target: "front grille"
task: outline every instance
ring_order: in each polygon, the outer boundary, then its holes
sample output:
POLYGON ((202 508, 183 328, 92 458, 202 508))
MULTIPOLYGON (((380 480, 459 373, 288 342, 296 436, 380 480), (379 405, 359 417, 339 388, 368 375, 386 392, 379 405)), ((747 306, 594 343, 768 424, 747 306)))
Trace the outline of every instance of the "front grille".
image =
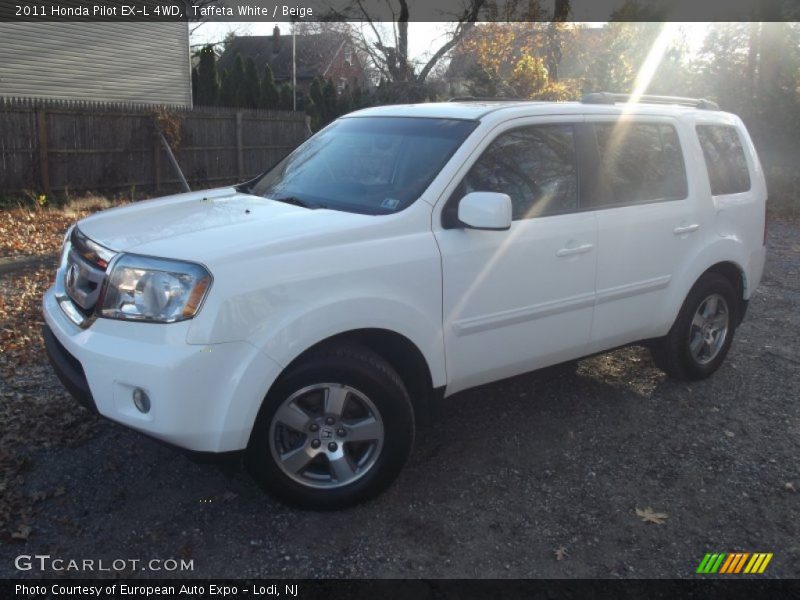
POLYGON ((80 257, 75 251, 71 250, 68 255, 65 273, 65 289, 71 300, 83 311, 91 311, 97 302, 106 272, 92 265, 80 257))
POLYGON ((97 303, 102 287, 108 265, 114 255, 113 251, 109 250, 86 237, 75 227, 70 238, 71 247, 68 253, 64 273, 64 287, 67 294, 76 306, 86 315, 90 314, 97 303))

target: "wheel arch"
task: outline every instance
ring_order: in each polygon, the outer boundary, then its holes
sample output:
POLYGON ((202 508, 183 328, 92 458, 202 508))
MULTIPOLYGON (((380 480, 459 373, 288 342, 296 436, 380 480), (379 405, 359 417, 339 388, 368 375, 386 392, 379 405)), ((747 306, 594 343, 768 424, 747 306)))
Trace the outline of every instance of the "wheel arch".
POLYGON ((332 335, 313 344, 299 354, 285 367, 284 372, 290 369, 309 355, 322 347, 342 343, 354 343, 365 347, 374 352, 389 363, 397 372, 406 387, 412 402, 416 420, 423 425, 430 423, 432 412, 439 391, 434 388, 433 373, 426 357, 417 345, 406 336, 392 330, 380 328, 360 328, 346 331, 332 335))
POLYGON ((676 319, 683 304, 693 288, 701 279, 710 273, 715 273, 723 277, 730 282, 735 291, 738 302, 736 307, 736 326, 743 320, 747 304, 745 296, 747 288, 746 272, 738 262, 727 259, 714 261, 707 267, 692 274, 680 295, 672 305, 673 309, 670 322, 670 326, 676 319))
POLYGON ((748 264, 746 248, 741 241, 734 237, 724 237, 712 236, 711 240, 683 263, 678 272, 674 273, 673 280, 675 284, 663 306, 665 319, 661 321, 654 337, 659 337, 667 332, 674 322, 691 290, 704 275, 713 272, 718 273, 729 281, 736 291, 739 302, 737 308, 737 324, 743 318, 749 295, 752 291, 748 287, 747 271, 744 265, 748 264))
POLYGON ((740 324, 744 316, 745 296, 745 292, 747 289, 747 283, 746 274, 743 268, 735 263, 730 261, 723 261, 715 264, 708 268, 697 280, 709 273, 716 273, 726 278, 734 288, 738 302, 737 307, 736 324, 740 324))

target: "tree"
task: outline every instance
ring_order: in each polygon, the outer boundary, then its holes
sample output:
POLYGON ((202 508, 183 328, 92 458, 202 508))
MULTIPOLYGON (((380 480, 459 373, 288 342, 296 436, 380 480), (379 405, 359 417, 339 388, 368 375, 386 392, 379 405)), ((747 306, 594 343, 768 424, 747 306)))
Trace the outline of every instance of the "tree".
POLYGON ((235 101, 235 90, 231 83, 231 74, 230 70, 225 70, 220 80, 220 84, 219 105, 225 107, 232 107, 236 106, 235 101))
POLYGON ((411 11, 409 0, 386 0, 386 8, 378 3, 369 3, 365 0, 353 0, 342 10, 330 9, 328 17, 332 19, 359 21, 361 26, 352 29, 354 42, 358 51, 387 83, 398 101, 412 101, 425 97, 424 85, 432 71, 474 26, 483 8, 491 3, 487 0, 464 0, 464 10, 453 19, 454 25, 445 36, 445 40, 419 65, 415 65, 409 54, 408 36, 411 11), (381 10, 388 8, 393 20, 388 22, 381 10))
POLYGON ((237 54, 232 68, 227 72, 223 82, 222 91, 223 105, 233 107, 247 107, 246 73, 245 72, 244 61, 239 53, 237 54))
POLYGON ((331 79, 328 79, 325 83, 322 89, 322 114, 324 123, 326 124, 334 119, 338 116, 337 107, 337 94, 336 89, 331 79))
POLYGON ((794 141, 800 133, 800 31, 796 24, 780 23, 730 23, 713 25, 706 36, 701 51, 690 66, 694 74, 691 94, 715 99, 723 109, 739 114, 747 123, 750 131, 757 143, 770 148, 777 157, 783 154, 794 156, 794 141))
POLYGON ((352 91, 348 83, 337 99, 337 107, 336 112, 338 117, 353 111, 353 102, 352 91))
POLYGON ((559 78, 558 70, 562 57, 562 52, 564 25, 569 16, 570 10, 570 4, 568 0, 555 0, 554 11, 553 18, 548 27, 547 36, 546 67, 548 76, 551 81, 557 82, 559 78))
POLYGON ((293 110, 294 98, 292 85, 288 83, 283 83, 279 89, 279 108, 282 110, 293 110))
MULTIPOLYGON (((683 34, 679 27, 665 23, 638 23, 612 21, 604 27, 599 38, 587 53, 587 66, 582 87, 584 92, 605 91, 624 93, 632 93, 637 82, 645 86, 644 93, 687 96, 691 84, 689 75, 688 52, 683 34), (651 62, 652 71, 642 69, 652 52, 656 52, 651 62)), ((622 7, 632 15, 635 5, 629 3, 622 7)))
MULTIPOLYGON (((547 63, 552 60, 552 28, 546 23, 490 23, 475 28, 468 38, 462 41, 459 52, 472 63, 467 72, 469 93, 473 95, 493 97, 502 96, 537 99, 562 100, 575 96, 577 84, 573 81, 557 81, 551 78, 547 63)), ((559 42, 572 31, 565 29, 558 32, 559 42)))
POLYGON ((264 71, 264 75, 261 80, 260 108, 277 110, 279 102, 279 92, 274 80, 273 72, 269 64, 267 64, 264 71))
POLYGON ((353 82, 352 101, 353 110, 357 110, 371 106, 371 100, 369 92, 365 90, 355 81, 353 82))
POLYGON ((193 67, 191 71, 191 81, 192 97, 195 103, 198 96, 198 71, 197 67, 193 67))
POLYGON ((196 69, 197 73, 197 92, 194 98, 197 105, 203 105, 210 106, 217 105, 219 101, 220 85, 216 64, 216 56, 212 45, 207 45, 199 52, 199 62, 196 69))
POLYGON ((243 102, 245 107, 254 109, 259 107, 261 90, 259 85, 261 84, 255 63, 251 57, 248 57, 244 65, 244 79, 242 89, 243 102))

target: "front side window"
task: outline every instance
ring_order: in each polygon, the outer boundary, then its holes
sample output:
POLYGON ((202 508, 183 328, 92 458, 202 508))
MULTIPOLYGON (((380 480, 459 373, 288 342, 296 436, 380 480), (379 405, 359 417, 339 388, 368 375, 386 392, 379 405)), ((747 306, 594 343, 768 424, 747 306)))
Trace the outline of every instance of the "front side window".
POLYGON ((736 128, 729 126, 721 126, 699 125, 696 129, 703 152, 711 186, 711 191, 713 196, 738 193, 749 191, 751 185, 748 167, 740 138, 736 128))
POLYGON ((459 198, 470 192, 485 191, 504 193, 510 196, 513 209, 512 215, 514 220, 570 212, 578 209, 578 186, 573 125, 568 124, 526 126, 503 133, 494 140, 472 167, 454 194, 459 198))
POLYGON ((417 200, 452 155, 477 125, 477 121, 450 119, 393 117, 355 117, 340 119, 312 137, 250 186, 247 191, 251 194, 316 207, 370 214, 385 214, 399 211, 417 200))
POLYGON ((661 200, 677 200, 687 198, 688 190, 685 166, 677 133, 672 125, 662 124, 626 122, 593 123, 599 155, 599 175, 601 184, 609 193, 608 204, 615 205, 633 204, 661 200))

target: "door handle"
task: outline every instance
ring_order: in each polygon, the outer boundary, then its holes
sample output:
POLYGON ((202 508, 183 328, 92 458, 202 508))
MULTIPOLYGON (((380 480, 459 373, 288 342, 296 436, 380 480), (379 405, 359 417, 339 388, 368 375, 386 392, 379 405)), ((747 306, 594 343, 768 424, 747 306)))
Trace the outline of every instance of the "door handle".
POLYGON ((676 235, 679 235, 693 232, 699 229, 699 224, 690 224, 692 225, 681 226, 674 228, 672 232, 676 235))
POLYGON ((593 248, 593 244, 585 244, 574 247, 569 247, 560 249, 556 252, 556 256, 560 257, 564 257, 573 255, 582 254, 588 252, 593 248))

